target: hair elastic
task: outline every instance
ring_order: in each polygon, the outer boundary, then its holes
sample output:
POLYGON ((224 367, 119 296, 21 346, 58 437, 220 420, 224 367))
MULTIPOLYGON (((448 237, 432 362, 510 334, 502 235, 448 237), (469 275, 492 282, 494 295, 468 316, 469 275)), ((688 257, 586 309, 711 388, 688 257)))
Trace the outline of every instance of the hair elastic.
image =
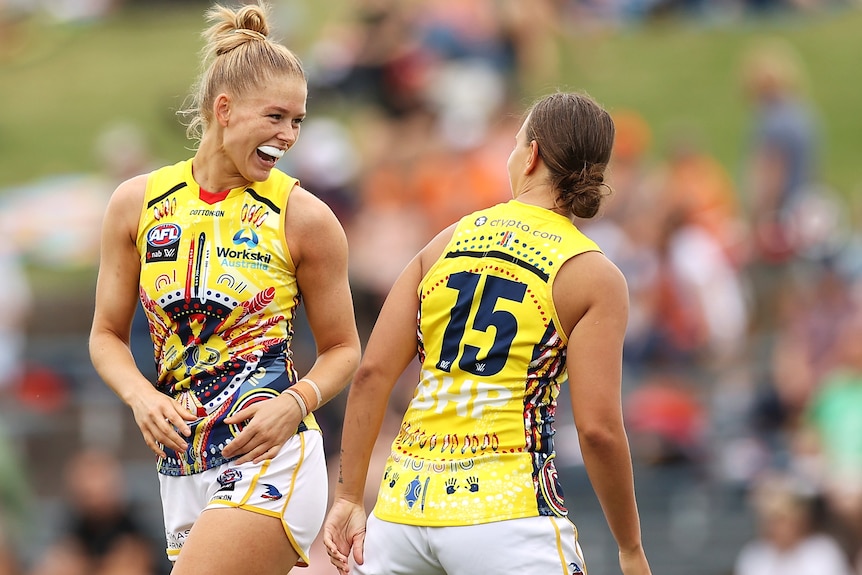
POLYGON ((317 401, 317 408, 323 403, 323 398, 319 387, 312 379, 305 377, 300 379, 298 383, 303 381, 308 383, 311 386, 315 393, 317 401))
POLYGON ((262 40, 266 40, 268 38, 263 34, 254 30, 243 28, 239 28, 232 31, 235 34, 242 34, 254 39, 262 40))
POLYGON ((295 399, 299 406, 302 414, 303 420, 308 414, 308 409, 305 401, 300 394, 296 391, 290 388, 288 388, 283 392, 291 396, 295 399))

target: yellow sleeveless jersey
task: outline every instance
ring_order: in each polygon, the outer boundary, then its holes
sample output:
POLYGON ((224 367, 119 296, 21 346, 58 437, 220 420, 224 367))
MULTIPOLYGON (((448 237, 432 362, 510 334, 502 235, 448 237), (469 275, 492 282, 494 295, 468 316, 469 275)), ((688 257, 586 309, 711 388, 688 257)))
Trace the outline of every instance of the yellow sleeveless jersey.
MULTIPOLYGON (((188 450, 182 454, 166 448, 167 456, 158 460, 158 472, 169 475, 189 475, 227 462, 221 451, 243 427, 222 422, 229 415, 256 402, 271 399, 295 383, 297 376, 291 356, 292 321, 300 301, 293 263, 285 241, 284 213, 290 193, 298 181, 275 169, 267 181, 233 189, 222 199, 206 202, 192 175, 192 161, 188 160, 150 173, 136 239, 141 261, 140 297, 149 325, 158 377, 155 387, 175 399, 200 417, 190 425, 192 429, 188 450)), ((313 416, 309 415, 298 429, 317 428, 313 416)))
POLYGON ((441 258, 431 267, 419 286, 418 336, 421 377, 387 461, 374 513, 383 520, 422 526, 455 526, 541 515, 567 515, 554 463, 553 426, 560 383, 566 379, 566 335, 560 331, 552 296, 552 285, 560 266, 576 254, 600 249, 566 218, 548 210, 513 200, 461 218, 441 258))

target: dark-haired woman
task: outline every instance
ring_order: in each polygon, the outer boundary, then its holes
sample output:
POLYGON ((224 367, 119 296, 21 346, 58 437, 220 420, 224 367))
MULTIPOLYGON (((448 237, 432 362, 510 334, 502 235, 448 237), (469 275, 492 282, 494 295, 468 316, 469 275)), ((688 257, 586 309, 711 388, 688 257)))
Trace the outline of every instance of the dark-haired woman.
POLYGON ((587 573, 576 530, 567 513, 555 467, 554 422, 560 385, 567 379, 584 463, 618 546, 623 575, 651 574, 642 545, 629 447, 621 413, 621 359, 628 309, 627 284, 618 269, 573 223, 575 217, 595 217, 608 190, 603 179, 615 136, 612 118, 594 100, 583 94, 554 93, 533 104, 518 134, 508 164, 513 200, 468 215, 436 237, 414 258, 394 285, 382 309, 349 392, 343 432, 339 483, 323 531, 328 554, 340 573, 383 574, 587 573), (391 448, 373 512, 367 520, 362 495, 370 457, 393 385, 418 352, 421 377, 391 448))

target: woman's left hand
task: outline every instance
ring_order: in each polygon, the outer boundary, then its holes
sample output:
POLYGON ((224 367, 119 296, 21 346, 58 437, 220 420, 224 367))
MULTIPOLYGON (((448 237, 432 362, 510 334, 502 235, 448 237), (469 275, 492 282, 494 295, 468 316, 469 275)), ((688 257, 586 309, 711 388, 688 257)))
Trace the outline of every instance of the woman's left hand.
POLYGON ((302 418, 299 406, 292 396, 283 394, 275 398, 257 402, 225 418, 224 422, 228 424, 245 424, 242 430, 222 451, 223 457, 230 458, 241 456, 234 463, 239 464, 251 462, 257 463, 275 457, 283 444, 295 433, 302 418))

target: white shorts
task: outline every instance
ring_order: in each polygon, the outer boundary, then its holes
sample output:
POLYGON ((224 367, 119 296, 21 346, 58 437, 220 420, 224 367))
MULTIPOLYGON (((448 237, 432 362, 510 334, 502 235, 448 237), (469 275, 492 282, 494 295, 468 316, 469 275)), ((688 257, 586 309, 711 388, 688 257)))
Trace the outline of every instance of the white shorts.
POLYGON ((587 571, 578 541, 576 527, 566 518, 543 516, 508 520, 468 526, 438 527, 427 527, 398 524, 379 519, 372 513, 368 518, 364 548, 364 565, 356 565, 351 556, 351 574, 360 575, 473 575, 477 573, 504 574, 541 573, 545 575, 586 575, 587 571))
POLYGON ((322 525, 328 501, 328 479, 321 432, 314 430, 294 434, 284 445, 275 458, 256 464, 248 462, 239 466, 229 462, 196 474, 185 476, 170 476, 159 474, 160 487, 166 534, 168 559, 175 561, 194 523, 204 510, 233 507, 281 519, 287 537, 300 557, 298 565, 307 565, 308 552, 322 525))

